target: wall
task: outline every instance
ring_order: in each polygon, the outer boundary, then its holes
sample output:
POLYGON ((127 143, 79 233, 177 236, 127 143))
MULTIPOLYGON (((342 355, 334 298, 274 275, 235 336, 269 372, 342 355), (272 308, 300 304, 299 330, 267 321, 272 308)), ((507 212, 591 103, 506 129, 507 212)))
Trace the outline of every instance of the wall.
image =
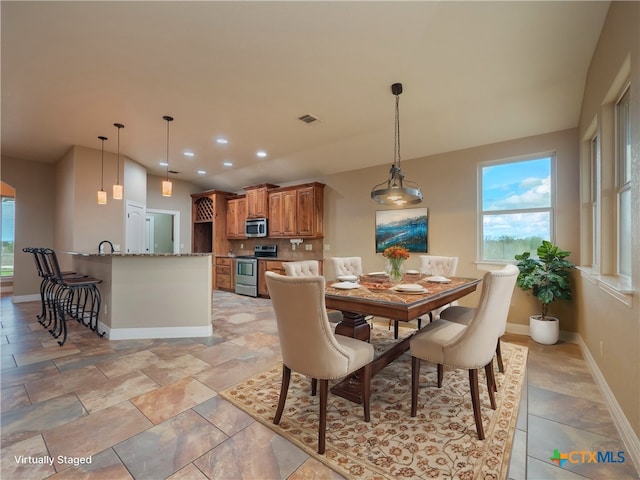
MULTIPOLYGON (((430 255, 459 256, 457 275, 480 278, 486 269, 496 266, 477 264, 477 204, 477 170, 479 162, 550 152, 556 152, 557 183, 558 187, 555 222, 556 240, 563 248, 572 252, 572 261, 579 261, 579 185, 578 178, 579 162, 577 132, 573 129, 563 131, 431 156, 402 162, 402 167, 407 179, 417 182, 422 188, 424 201, 414 207, 427 207, 429 220, 428 242, 430 255)), ((388 209, 370 200, 370 189, 387 177, 389 166, 380 166, 332 176, 318 180, 327 184, 325 191, 325 259, 335 256, 362 256, 364 271, 384 270, 384 258, 375 252, 374 232, 376 210, 388 209)), ((528 316, 539 308, 531 297, 516 289, 508 320, 510 324, 528 325, 528 316)), ((576 321, 570 304, 553 306, 552 310, 561 317, 561 329, 571 331, 576 331, 576 321)), ((419 268, 419 254, 412 254, 405 268, 419 268)), ((478 293, 464 298, 461 304, 474 305, 477 301, 478 293)), ((331 262, 325 262, 327 278, 335 278, 331 262)))
MULTIPOLYGON (((630 297, 630 305, 626 305, 586 270, 578 280, 577 312, 578 316, 578 331, 636 435, 640 436, 640 337, 640 301, 638 290, 640 281, 640 224, 640 161, 640 2, 613 2, 611 6, 589 70, 584 95, 579 127, 580 138, 584 139, 596 119, 607 117, 603 105, 612 86, 625 80, 617 78, 626 61, 630 60, 631 91, 632 193, 632 250, 633 254, 632 281, 635 291, 630 297)), ((589 231, 583 231, 583 235, 590 235, 589 231)), ((610 210, 602 215, 612 215, 610 210)), ((587 265, 590 259, 584 258, 587 265)))
POLYGON ((39 299, 39 290, 40 280, 36 273, 33 257, 29 254, 22 252, 22 248, 31 246, 42 247, 54 247, 54 240, 55 184, 52 180, 56 174, 54 165, 2 157, 1 161, 2 173, 2 180, 16 189, 15 242, 16 240, 14 264, 15 268, 13 291, 13 297, 14 301, 39 299))

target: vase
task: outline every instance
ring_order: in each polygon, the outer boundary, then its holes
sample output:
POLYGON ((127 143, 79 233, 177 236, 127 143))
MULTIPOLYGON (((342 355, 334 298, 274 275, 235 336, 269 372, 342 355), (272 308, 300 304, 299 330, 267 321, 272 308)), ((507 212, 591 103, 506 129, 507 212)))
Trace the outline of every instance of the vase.
POLYGON ((400 258, 387 258, 387 272, 389 276, 390 281, 394 283, 398 283, 402 281, 403 275, 404 274, 403 267, 404 259, 400 258))

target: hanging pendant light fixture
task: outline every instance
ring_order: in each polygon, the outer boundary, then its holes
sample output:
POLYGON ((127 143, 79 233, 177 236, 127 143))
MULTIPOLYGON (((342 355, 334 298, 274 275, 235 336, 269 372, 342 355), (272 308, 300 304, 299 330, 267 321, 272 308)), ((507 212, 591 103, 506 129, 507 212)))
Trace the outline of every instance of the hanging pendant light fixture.
POLYGON ((117 182, 113 186, 113 199, 122 200, 123 198, 123 187, 120 183, 119 179, 120 167, 120 129, 124 128, 124 125, 120 123, 114 123, 114 126, 118 129, 117 146, 117 182))
POLYGON ((162 195, 166 197, 171 197, 172 193, 172 184, 169 180, 169 126, 170 122, 174 120, 173 117, 164 115, 163 118, 167 123, 167 145, 166 168, 166 179, 162 183, 162 195))
POLYGON ((391 167, 388 179, 386 181, 374 186, 371 192, 371 198, 376 202, 385 205, 390 205, 399 206, 407 204, 416 204, 422 202, 423 196, 419 186, 415 183, 404 179, 404 175, 400 166, 400 136, 399 113, 399 95, 403 92, 402 83, 396 83, 391 86, 392 93, 396 96, 395 105, 395 131, 394 154, 394 161, 391 167))
POLYGON ((97 137, 101 140, 102 147, 101 156, 101 189, 97 192, 97 196, 98 204, 102 205, 107 204, 107 195, 103 188, 104 166, 104 141, 109 138, 102 136, 97 137))

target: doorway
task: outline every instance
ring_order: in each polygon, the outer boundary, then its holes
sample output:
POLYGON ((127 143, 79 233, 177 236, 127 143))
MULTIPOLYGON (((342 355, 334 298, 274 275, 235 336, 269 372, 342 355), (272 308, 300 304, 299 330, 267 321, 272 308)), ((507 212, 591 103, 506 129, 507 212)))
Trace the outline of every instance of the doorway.
POLYGON ((147 209, 146 216, 146 244, 145 248, 147 253, 171 253, 176 254, 180 253, 180 242, 179 238, 180 226, 180 212, 168 210, 147 209))

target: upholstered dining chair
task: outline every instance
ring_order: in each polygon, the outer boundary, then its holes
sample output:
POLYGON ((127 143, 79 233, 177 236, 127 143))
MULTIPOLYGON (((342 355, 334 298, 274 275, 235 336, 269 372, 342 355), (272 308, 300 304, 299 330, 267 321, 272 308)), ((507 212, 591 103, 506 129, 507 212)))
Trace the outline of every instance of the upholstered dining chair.
MULTIPOLYGON (((425 275, 451 277, 455 276, 459 257, 428 255, 420 255, 420 273, 425 275)), ((439 315, 441 311, 449 306, 454 305, 458 302, 454 302, 429 312, 429 319, 431 321, 439 315)), ((418 318, 417 321, 418 325, 418 329, 420 329, 422 324, 422 318, 418 318)))
POLYGON ((334 268, 336 277, 343 275, 353 275, 358 276, 362 275, 363 271, 362 265, 362 261, 361 257, 332 257, 331 259, 333 263, 334 268))
POLYGON ((265 277, 276 318, 283 361, 282 381, 278 405, 273 424, 279 424, 284 410, 292 370, 312 379, 312 384, 319 380, 320 386, 318 441, 318 454, 325 453, 325 440, 327 413, 328 384, 330 379, 343 378, 357 371, 360 379, 365 422, 370 422, 370 408, 369 404, 371 375, 371 362, 374 356, 374 350, 372 344, 349 337, 334 334, 328 321, 325 303, 325 280, 323 276, 290 277, 267 271, 265 277))
MULTIPOLYGON (((316 260, 308 260, 304 261, 283 262, 283 268, 287 276, 292 277, 318 276, 320 275, 319 262, 316 260)), ((328 320, 332 323, 340 323, 343 319, 343 315, 341 311, 337 310, 327 309, 328 320)))
MULTIPOLYGON (((474 317, 475 313, 475 308, 456 305, 453 305, 442 310, 439 315, 441 319, 457 323, 468 326, 474 317)), ((500 331, 495 350, 499 373, 504 373, 504 365, 501 353, 501 348, 500 337, 506 333, 506 316, 500 330, 500 331)))
POLYGON ((467 326, 462 324, 439 319, 433 321, 410 340, 410 351, 412 359, 412 385, 411 416, 415 417, 417 413, 420 367, 421 359, 437 364, 437 375, 438 388, 442 385, 443 365, 468 369, 472 403, 477 433, 480 440, 484 439, 478 383, 478 369, 484 367, 487 378, 487 388, 492 409, 496 408, 494 392, 493 356, 497 339, 500 335, 503 324, 506 320, 516 280, 519 270, 513 265, 507 265, 504 269, 487 272, 484 276, 480 301, 472 319, 467 326))

